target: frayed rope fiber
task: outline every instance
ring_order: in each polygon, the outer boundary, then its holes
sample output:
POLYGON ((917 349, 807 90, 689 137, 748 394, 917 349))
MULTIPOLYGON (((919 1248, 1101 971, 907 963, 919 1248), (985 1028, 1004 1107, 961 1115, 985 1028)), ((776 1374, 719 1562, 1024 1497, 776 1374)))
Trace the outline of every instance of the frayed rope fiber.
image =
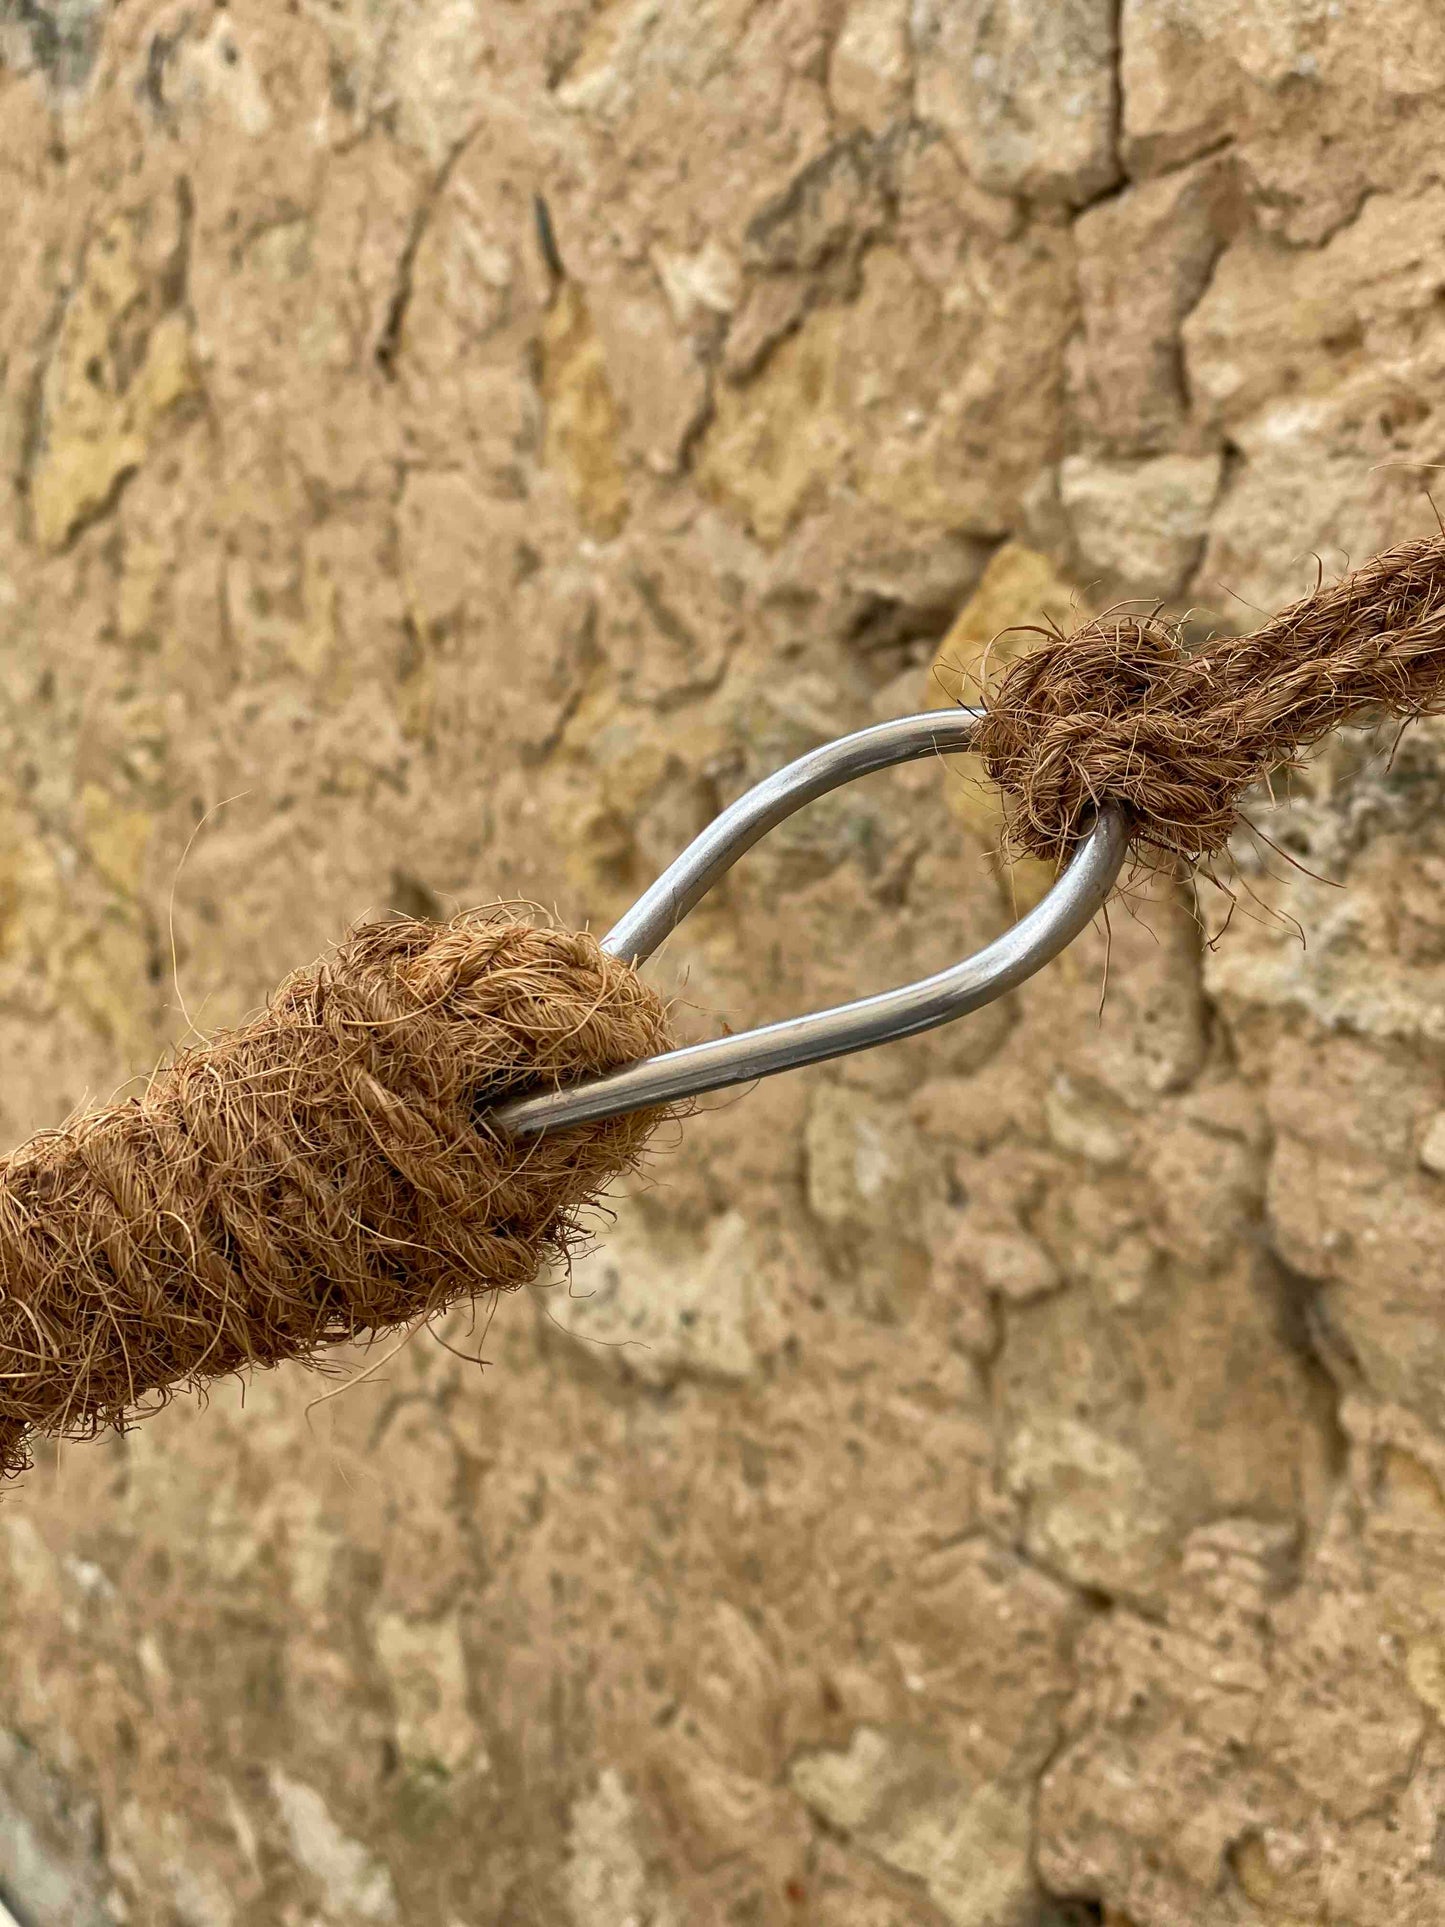
POLYGON ((0 1160, 0 1475, 25 1469, 30 1435, 83 1436, 127 1424, 181 1390, 245 1368, 269 1366, 433 1315, 458 1299, 522 1287, 579 1235, 579 1214, 640 1158, 659 1110, 515 1142, 486 1126, 485 1106, 524 1087, 550 1088, 670 1047, 666 1010, 655 992, 587 935, 530 926, 492 912, 438 924, 402 919, 357 927, 329 957, 290 976, 256 1019, 175 1056, 139 1098, 81 1115, 0 1160))
POLYGON ((1107 614, 1047 643, 1014 663, 990 699, 977 743, 987 773, 1011 801, 1010 846, 1055 861, 1064 855, 1094 808, 1113 802, 1128 811, 1134 844, 1195 860, 1221 850, 1238 824, 1241 794, 1338 726, 1373 711, 1409 718, 1445 711, 1445 539, 1444 535, 1400 545, 1286 609, 1250 635, 1220 638, 1190 655, 1174 627, 1154 616, 1107 614))

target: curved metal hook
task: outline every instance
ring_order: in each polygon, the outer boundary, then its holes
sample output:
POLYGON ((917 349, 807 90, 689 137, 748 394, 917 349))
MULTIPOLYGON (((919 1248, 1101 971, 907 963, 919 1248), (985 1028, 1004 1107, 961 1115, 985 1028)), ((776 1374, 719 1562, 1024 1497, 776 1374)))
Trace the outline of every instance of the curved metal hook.
MULTIPOLYGON (((1083 838, 1064 873, 1042 901, 995 941, 955 966, 901 988, 644 1059, 576 1086, 502 1103, 486 1113, 487 1119, 513 1135, 535 1134, 669 1103, 920 1033, 980 1007, 1026 980, 1067 946, 1093 918, 1113 887, 1127 850, 1128 828, 1120 810, 1106 806, 1083 838)), ((958 709, 904 717, 856 732, 809 752, 748 791, 709 825, 602 939, 602 948, 637 965, 645 961, 723 874, 769 830, 807 803, 864 774, 936 754, 968 751, 981 718, 979 711, 958 709)))

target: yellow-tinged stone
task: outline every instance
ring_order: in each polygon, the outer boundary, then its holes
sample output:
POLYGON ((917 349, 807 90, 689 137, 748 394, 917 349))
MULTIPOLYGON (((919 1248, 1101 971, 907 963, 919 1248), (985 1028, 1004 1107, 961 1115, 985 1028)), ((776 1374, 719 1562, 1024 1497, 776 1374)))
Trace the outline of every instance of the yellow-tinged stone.
POLYGON ((113 426, 97 435, 69 434, 59 425, 33 475, 30 496, 35 536, 44 547, 60 548, 83 520, 104 505, 116 483, 139 466, 146 448, 138 432, 123 426, 113 426))
POLYGON ((1019 364, 971 293, 961 310, 942 297, 901 250, 883 245, 868 252, 856 301, 817 309, 770 356, 758 377, 742 389, 724 386, 717 395, 715 418, 700 448, 698 479, 710 495, 746 519, 761 541, 774 543, 833 490, 846 485, 907 524, 932 533, 944 528, 1001 536, 1013 519, 1012 499, 1044 457, 1027 413, 1037 397, 1020 388, 1019 364), (1009 421, 1009 433, 1000 441, 998 421, 1009 421))
POLYGON ((83 839, 88 852, 100 873, 121 892, 133 896, 139 888, 145 857, 153 825, 151 816, 145 811, 121 807, 107 791, 96 783, 85 783, 79 798, 83 839))
POLYGON ((581 758, 589 764, 598 761, 598 746, 619 722, 622 706, 615 686, 594 672, 584 671, 580 691, 561 732, 558 745, 565 755, 581 758))
MULTIPOLYGON (((637 831, 672 780, 686 780, 727 750, 727 731, 716 722, 681 723, 661 738, 640 732, 634 715, 620 706, 615 688, 597 686, 585 689, 561 736, 562 749, 580 765, 580 793, 569 793, 554 812, 553 825, 570 878, 583 891, 613 888, 638 855, 637 831)), ((680 830, 677 848, 687 841, 692 829, 680 830)))
POLYGON ((1017 542, 1007 542, 993 555, 972 597, 959 613, 939 647, 931 673, 954 701, 977 702, 985 677, 994 679, 1011 663, 1043 640, 1035 631, 1052 622, 1067 632, 1089 613, 1075 588, 1057 574, 1047 557, 1017 542))
POLYGON ((1426 1639, 1414 1643, 1406 1651, 1405 1674, 1412 1691, 1439 1718, 1445 1718, 1445 1644, 1438 1640, 1426 1639))
POLYGON ((139 427, 146 429, 167 410, 196 391, 197 381, 191 350, 189 325, 183 313, 174 310, 161 317, 150 334, 145 358, 135 384, 135 412, 139 427))
POLYGON ((847 311, 827 310, 815 316, 773 355, 762 375, 744 390, 724 388, 718 396, 715 420, 705 439, 697 471, 700 485, 726 507, 742 515, 762 543, 776 544, 849 462, 850 438, 847 423, 837 406, 838 364, 847 311))
POLYGON ((42 547, 60 548, 83 522, 104 507, 119 483, 143 461, 157 422, 198 387, 186 317, 174 307, 147 319, 160 298, 141 261, 133 220, 122 216, 109 225, 87 251, 84 278, 67 309, 42 386, 41 443, 29 481, 33 533, 42 547))
POLYGON ((425 741, 433 726, 436 704, 436 673, 432 655, 424 642, 413 639, 408 646, 394 694, 400 731, 408 741, 425 741))
POLYGON ((603 353, 581 288, 567 281, 545 316, 541 332, 542 393, 546 409, 544 461, 563 476, 569 493, 588 532, 602 540, 618 534, 627 519, 629 503, 618 447, 620 421, 603 353))
MULTIPOLYGON (((1089 613, 1075 588, 1057 574, 1047 557, 1023 545, 1009 541, 994 554, 977 588, 943 639, 928 673, 927 699, 937 702, 940 691, 952 701, 977 705, 985 687, 996 682, 1008 665, 1040 644, 1050 622, 1067 632, 1089 613)), ((999 851, 1006 817, 1001 798, 986 778, 980 757, 967 755, 947 759, 955 779, 947 790, 951 808, 991 850, 999 851)), ((998 860, 1005 873, 1011 898, 1022 911, 1038 901, 1055 880, 1051 866, 1028 856, 1006 864, 1000 853, 998 860)))
POLYGON ((937 306, 898 251, 884 247, 870 257, 857 303, 819 309, 771 356, 761 374, 743 389, 723 387, 698 465, 699 481, 719 502, 741 514, 761 541, 773 545, 837 483, 846 482, 902 519, 930 529, 975 525, 980 511, 980 478, 965 461, 961 469, 944 443, 960 439, 941 428, 953 403, 931 393, 931 362, 942 352, 937 306))
POLYGON ((554 812, 554 829, 564 853, 564 864, 568 878, 584 891, 595 891, 614 884, 627 872, 634 850, 633 832, 627 821, 602 800, 589 797, 554 812))
POLYGON ((1432 1526, 1445 1525, 1445 1494, 1435 1473, 1416 1456, 1392 1445, 1382 1455, 1382 1489, 1393 1513, 1403 1511, 1432 1526))
POLYGON ((601 789, 609 805, 620 813, 629 816, 638 814, 654 794, 673 766, 675 759, 671 746, 664 741, 645 738, 629 743, 619 754, 604 761, 601 771, 601 789))
MULTIPOLYGON (((1323 1915, 1316 1910, 1315 1899, 1318 1887, 1316 1871, 1311 1867, 1282 1875, 1270 1866, 1264 1846, 1257 1837, 1251 1836, 1232 1855, 1232 1866, 1240 1886, 1251 1903, 1267 1910, 1264 1916, 1270 1927, 1323 1927, 1323 1915)), ((1106 1911, 1105 1919, 1113 1927, 1133 1927, 1124 1915, 1106 1911)))
POLYGON ((148 950, 140 930, 114 916, 103 923, 65 957, 62 979, 66 995, 114 1045, 123 1057, 138 1064, 155 1055, 155 1038, 148 989, 148 950))
POLYGON ((36 852, 32 849, 27 851, 20 838, 17 825, 10 811, 6 809, 0 815, 0 956, 8 955, 15 946, 25 892, 22 883, 28 860, 34 864, 36 852))
POLYGON ((568 880, 591 902, 601 901, 610 905, 618 889, 628 887, 635 878, 636 840, 632 823, 599 797, 589 797, 558 808, 552 814, 552 828, 563 851, 563 867, 568 880))
POLYGON ((157 598, 174 565, 175 558, 164 546, 141 539, 127 539, 117 591, 116 626, 122 640, 135 641, 146 635, 153 627, 157 598))
POLYGON ((309 676, 319 676, 328 665, 338 633, 338 587, 333 575, 309 547, 303 558, 301 596, 304 619, 301 627, 288 630, 284 645, 287 655, 296 666, 309 676))

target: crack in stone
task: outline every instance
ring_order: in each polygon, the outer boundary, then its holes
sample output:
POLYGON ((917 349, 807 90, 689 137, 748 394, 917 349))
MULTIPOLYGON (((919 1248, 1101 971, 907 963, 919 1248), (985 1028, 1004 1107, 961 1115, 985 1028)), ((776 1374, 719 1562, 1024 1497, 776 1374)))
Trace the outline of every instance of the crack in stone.
POLYGON ((414 212, 397 266, 393 288, 374 350, 374 361, 389 382, 397 380, 397 361, 402 348, 404 329, 414 290, 414 272, 417 255, 456 167, 474 133, 474 128, 464 133, 451 147, 414 212))

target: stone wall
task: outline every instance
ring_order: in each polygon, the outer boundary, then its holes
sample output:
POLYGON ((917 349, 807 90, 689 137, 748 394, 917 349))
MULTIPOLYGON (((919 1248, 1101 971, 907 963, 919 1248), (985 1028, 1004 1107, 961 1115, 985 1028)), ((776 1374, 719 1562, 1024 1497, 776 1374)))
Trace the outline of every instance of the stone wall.
MULTIPOLYGON (((7 1143, 149 1067, 167 1041, 235 1019, 358 915, 525 896, 572 920, 608 920, 718 806, 792 754, 870 719, 950 700, 999 630, 1138 594, 1237 627, 1382 544, 1432 527, 1428 465, 1445 459, 1445 16, 1427 0, 342 0, 0 0, 0 1123, 7 1143)), ((29 1927, 684 1927, 1406 1927, 1445 1920, 1445 729, 1420 726, 1401 742, 1351 735, 1259 807, 1222 888, 1155 883, 1007 1004, 916 1043, 778 1080, 690 1121, 575 1275, 317 1378, 289 1370, 47 1459, 0 1507, 0 1891, 29 1927)), ((965 761, 882 777, 815 806, 754 854, 653 966, 701 1033, 937 968, 998 930, 1042 880, 996 863, 997 814, 965 761)))

